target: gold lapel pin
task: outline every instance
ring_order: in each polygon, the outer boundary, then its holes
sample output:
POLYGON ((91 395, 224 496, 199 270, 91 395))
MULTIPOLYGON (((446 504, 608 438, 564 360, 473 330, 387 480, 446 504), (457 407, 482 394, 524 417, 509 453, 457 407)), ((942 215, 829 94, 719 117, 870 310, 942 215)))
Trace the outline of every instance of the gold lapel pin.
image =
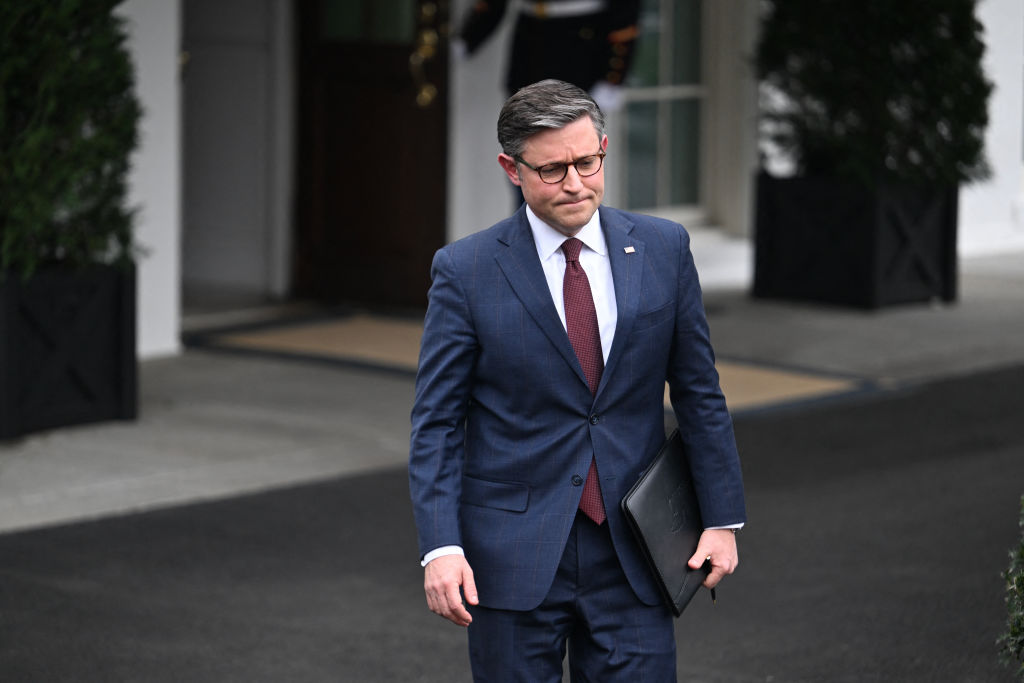
POLYGON ((624 251, 626 254, 630 254, 635 253, 635 248, 632 246, 626 246, 628 247, 624 247, 624 251))

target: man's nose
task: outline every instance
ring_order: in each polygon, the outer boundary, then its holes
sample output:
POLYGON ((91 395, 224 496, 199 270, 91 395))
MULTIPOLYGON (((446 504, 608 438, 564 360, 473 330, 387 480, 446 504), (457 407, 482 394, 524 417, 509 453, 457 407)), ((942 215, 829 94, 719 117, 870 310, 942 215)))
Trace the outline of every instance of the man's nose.
POLYGON ((562 182, 563 188, 569 191, 577 190, 583 187, 582 179, 574 165, 569 165, 567 169, 567 173, 562 182))

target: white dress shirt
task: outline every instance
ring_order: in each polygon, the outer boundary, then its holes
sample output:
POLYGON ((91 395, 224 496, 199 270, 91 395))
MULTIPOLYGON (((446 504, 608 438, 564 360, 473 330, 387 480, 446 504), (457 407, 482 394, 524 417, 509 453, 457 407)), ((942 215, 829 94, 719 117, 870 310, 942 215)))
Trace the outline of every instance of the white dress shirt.
MULTIPOLYGON (((594 301, 599 327, 604 361, 607 361, 614 335, 617 319, 617 307, 608 250, 600 222, 599 212, 595 212, 590 221, 574 236, 585 244, 580 252, 579 261, 587 276, 594 301)), ((563 292, 563 282, 566 260, 561 248, 567 237, 545 223, 527 206, 526 213, 551 295, 562 324, 566 327, 563 292)))

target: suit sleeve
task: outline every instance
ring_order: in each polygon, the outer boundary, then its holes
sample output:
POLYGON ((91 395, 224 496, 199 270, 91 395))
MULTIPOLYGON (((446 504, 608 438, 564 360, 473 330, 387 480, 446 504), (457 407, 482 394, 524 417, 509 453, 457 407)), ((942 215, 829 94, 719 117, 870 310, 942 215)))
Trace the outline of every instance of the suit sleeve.
POLYGON ((432 282, 422 338, 413 409, 409 468, 410 490, 419 538, 420 556, 441 546, 461 544, 458 514, 464 455, 465 422, 478 346, 467 301, 448 249, 442 249, 435 255, 432 267, 432 282))
POLYGON ((676 326, 669 364, 670 398, 688 454, 705 527, 720 527, 743 523, 747 521, 740 463, 731 420, 720 385, 699 283, 686 232, 680 228, 680 244, 676 326))

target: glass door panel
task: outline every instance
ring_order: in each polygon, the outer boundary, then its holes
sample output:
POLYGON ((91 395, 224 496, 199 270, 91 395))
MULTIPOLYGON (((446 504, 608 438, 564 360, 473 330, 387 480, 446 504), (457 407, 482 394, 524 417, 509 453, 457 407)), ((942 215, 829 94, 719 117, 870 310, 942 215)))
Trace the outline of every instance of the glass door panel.
POLYGON ((672 179, 667 190, 669 204, 677 206, 682 205, 695 205, 699 203, 699 179, 701 102, 699 98, 687 98, 674 101, 668 104, 671 130, 671 151, 667 155, 668 177, 672 179))
POLYGON ((659 207, 695 206, 700 203, 701 112, 705 93, 701 76, 701 0, 643 0, 640 22, 640 33, 633 65, 627 84, 623 122, 627 141, 624 190, 626 208, 653 209, 659 207))

